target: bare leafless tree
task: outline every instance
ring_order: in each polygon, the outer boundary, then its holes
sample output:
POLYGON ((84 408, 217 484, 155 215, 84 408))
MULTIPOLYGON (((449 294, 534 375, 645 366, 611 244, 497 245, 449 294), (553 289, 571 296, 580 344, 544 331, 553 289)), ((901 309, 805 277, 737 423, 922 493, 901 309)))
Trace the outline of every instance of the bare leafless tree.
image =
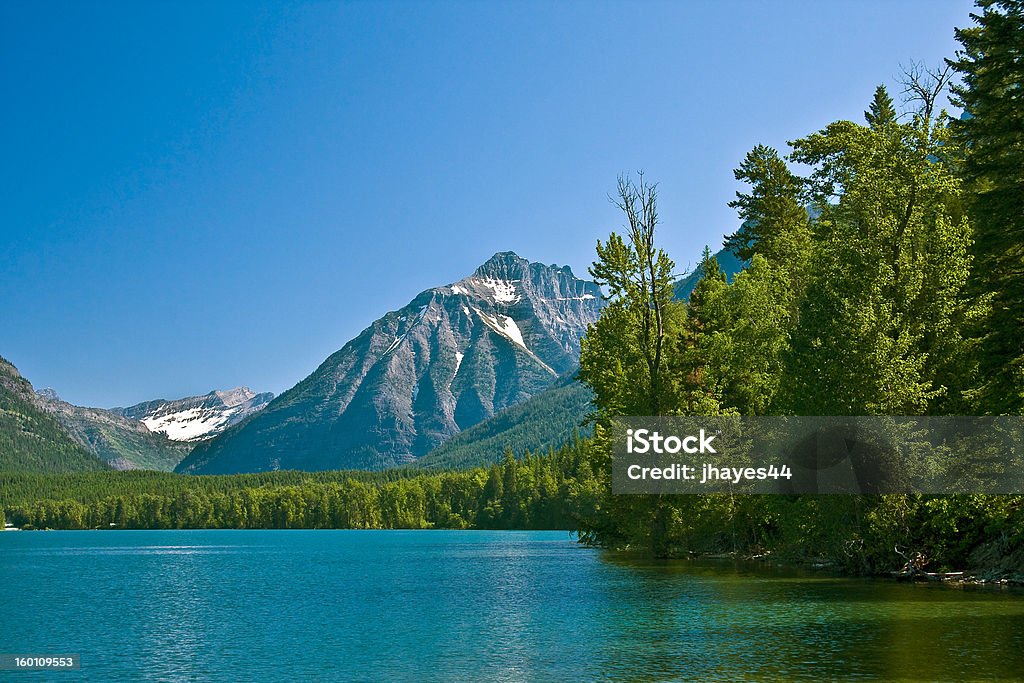
POLYGON ((948 86, 952 76, 952 66, 947 63, 941 68, 930 68, 922 62, 912 61, 907 65, 901 65, 901 73, 900 82, 903 87, 902 95, 904 103, 912 104, 916 109, 916 114, 921 117, 925 124, 930 123, 935 112, 935 107, 939 97, 948 86))

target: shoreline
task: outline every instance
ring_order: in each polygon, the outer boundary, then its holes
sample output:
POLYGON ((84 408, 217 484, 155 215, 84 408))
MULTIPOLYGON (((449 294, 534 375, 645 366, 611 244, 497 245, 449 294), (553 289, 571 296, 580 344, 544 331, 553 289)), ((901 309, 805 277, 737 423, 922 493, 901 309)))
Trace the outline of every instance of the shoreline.
POLYGON ((701 554, 693 554, 692 559, 726 560, 808 570, 817 572, 830 573, 842 578, 863 578, 889 580, 893 582, 932 585, 943 585, 953 587, 964 587, 968 586, 1007 589, 1024 589, 1024 572, 1008 571, 996 568, 934 572, 896 570, 884 573, 870 574, 852 574, 836 568, 833 562, 823 559, 808 561, 788 560, 767 554, 745 555, 738 553, 719 553, 701 554))

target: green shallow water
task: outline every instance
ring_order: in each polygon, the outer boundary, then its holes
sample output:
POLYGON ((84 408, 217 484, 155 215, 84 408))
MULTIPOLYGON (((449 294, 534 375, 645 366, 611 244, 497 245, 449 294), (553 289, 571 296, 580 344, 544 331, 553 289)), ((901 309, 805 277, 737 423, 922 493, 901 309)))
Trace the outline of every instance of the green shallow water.
POLYGON ((581 547, 565 532, 409 531, 207 531, 20 532, 0 534, 0 653, 80 653, 81 671, 7 674, 12 680, 451 681, 895 680, 1024 680, 1024 594, 831 578, 813 574, 709 562, 636 562, 581 547))

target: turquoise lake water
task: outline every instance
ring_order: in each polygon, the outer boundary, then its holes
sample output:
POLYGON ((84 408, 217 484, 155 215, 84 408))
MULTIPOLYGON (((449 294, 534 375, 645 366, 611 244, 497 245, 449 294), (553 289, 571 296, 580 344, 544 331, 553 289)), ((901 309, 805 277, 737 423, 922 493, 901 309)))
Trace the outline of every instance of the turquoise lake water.
POLYGON ((17 532, 0 534, 0 654, 81 654, 80 671, 5 674, 10 680, 449 681, 888 680, 1024 679, 1024 594, 831 578, 819 575, 711 562, 634 562, 577 545, 566 532, 406 531, 206 531, 17 532))

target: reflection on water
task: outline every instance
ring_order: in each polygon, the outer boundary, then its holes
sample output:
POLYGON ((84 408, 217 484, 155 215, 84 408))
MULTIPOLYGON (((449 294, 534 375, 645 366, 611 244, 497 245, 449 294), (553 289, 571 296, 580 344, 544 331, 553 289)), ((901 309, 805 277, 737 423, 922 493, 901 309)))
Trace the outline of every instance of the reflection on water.
POLYGON ((638 561, 579 547, 563 532, 183 531, 99 531, 4 534, 0 539, 0 653, 81 653, 83 680, 359 680, 620 681, 713 680, 938 680, 1015 679, 1024 675, 1024 594, 846 579, 731 563, 638 561))
POLYGON ((883 581, 831 578, 790 570, 715 562, 638 562, 612 557, 606 560, 629 578, 612 583, 608 601, 618 605, 615 640, 626 654, 607 660, 605 671, 618 672, 632 680, 663 680, 683 677, 704 680, 756 679, 933 680, 973 680, 989 677, 1017 680, 1024 675, 1024 595, 927 585, 907 585, 883 581))

